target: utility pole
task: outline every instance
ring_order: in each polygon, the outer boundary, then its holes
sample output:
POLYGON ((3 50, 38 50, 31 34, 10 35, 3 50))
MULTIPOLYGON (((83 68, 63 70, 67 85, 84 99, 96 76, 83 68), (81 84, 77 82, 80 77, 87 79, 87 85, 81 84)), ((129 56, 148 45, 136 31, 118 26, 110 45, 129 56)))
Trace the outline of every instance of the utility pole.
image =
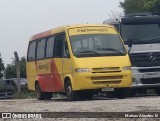
POLYGON ((15 55, 16 69, 17 77, 18 91, 18 97, 21 98, 21 92, 20 79, 20 67, 18 54, 15 50, 14 55, 15 55))

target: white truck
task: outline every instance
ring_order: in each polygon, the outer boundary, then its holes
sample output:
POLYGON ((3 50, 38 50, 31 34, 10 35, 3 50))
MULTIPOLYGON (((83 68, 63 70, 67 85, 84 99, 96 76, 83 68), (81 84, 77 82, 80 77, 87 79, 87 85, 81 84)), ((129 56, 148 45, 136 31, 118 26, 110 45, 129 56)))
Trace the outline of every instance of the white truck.
POLYGON ((154 15, 150 13, 137 13, 133 14, 130 14, 123 17, 119 19, 114 19, 106 20, 102 23, 106 24, 110 24, 115 26, 119 32, 123 39, 130 56, 130 58, 132 65, 132 76, 133 74, 132 81, 132 89, 135 91, 142 91, 143 93, 147 91, 147 89, 155 89, 156 93, 160 96, 160 16, 154 15))

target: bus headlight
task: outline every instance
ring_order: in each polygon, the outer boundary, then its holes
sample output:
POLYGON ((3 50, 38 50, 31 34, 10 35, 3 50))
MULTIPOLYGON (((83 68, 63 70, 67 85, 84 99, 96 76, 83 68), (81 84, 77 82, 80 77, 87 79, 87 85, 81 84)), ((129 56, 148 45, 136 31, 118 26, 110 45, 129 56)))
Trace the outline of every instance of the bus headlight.
POLYGON ((77 68, 76 67, 75 72, 91 72, 90 69, 86 68, 77 68))
POLYGON ((121 69, 123 70, 131 70, 131 66, 126 66, 121 69))

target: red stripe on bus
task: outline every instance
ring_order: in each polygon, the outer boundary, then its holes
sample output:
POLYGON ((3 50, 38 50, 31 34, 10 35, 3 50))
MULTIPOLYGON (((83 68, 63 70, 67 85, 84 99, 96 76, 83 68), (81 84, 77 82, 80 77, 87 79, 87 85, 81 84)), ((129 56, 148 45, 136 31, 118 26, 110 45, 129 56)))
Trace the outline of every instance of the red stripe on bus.
POLYGON ((53 64, 52 62, 53 65, 51 67, 53 71, 54 75, 53 76, 56 86, 57 91, 62 91, 64 89, 61 78, 56 65, 55 61, 53 59, 53 64))
POLYGON ((47 92, 60 92, 64 90, 64 86, 63 86, 61 78, 59 73, 55 62, 54 63, 54 59, 51 59, 50 62, 51 72, 47 74, 38 74, 38 80, 40 84, 42 91, 47 92))
POLYGON ((35 40, 41 38, 48 36, 52 35, 51 34, 51 30, 46 31, 35 35, 34 35, 31 40, 35 40))

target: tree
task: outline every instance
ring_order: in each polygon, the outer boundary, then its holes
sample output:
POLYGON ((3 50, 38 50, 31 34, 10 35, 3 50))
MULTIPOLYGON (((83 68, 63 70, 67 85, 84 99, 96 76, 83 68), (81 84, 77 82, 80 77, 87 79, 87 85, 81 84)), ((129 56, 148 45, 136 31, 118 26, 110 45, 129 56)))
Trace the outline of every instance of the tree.
POLYGON ((124 10, 125 15, 126 14, 140 12, 144 12, 143 8, 141 4, 142 2, 141 1, 143 0, 125 0, 124 2, 120 2, 120 8, 121 6, 124 10))
POLYGON ((14 63, 10 64, 7 64, 7 66, 5 70, 5 77, 8 78, 16 78, 16 68, 14 63))
POLYGON ((140 12, 152 12, 154 14, 160 15, 160 0, 124 0, 124 2, 120 2, 120 8, 121 6, 124 10, 125 15, 126 14, 140 12))
POLYGON ((21 57, 20 60, 20 77, 22 78, 26 78, 26 58, 25 57, 21 57))
MULTIPOLYGON (((16 78, 16 69, 15 60, 14 58, 11 64, 7 64, 7 66, 5 70, 5 74, 6 78, 16 78)), ((26 58, 25 57, 21 57, 19 63, 20 61, 20 77, 22 78, 26 78, 26 58)))
POLYGON ((146 0, 146 3, 144 3, 144 9, 146 9, 148 11, 153 13, 154 14, 160 15, 160 0, 146 0))
POLYGON ((2 58, 1 57, 1 53, 0 56, 0 80, 3 76, 3 72, 5 68, 4 65, 2 58))

